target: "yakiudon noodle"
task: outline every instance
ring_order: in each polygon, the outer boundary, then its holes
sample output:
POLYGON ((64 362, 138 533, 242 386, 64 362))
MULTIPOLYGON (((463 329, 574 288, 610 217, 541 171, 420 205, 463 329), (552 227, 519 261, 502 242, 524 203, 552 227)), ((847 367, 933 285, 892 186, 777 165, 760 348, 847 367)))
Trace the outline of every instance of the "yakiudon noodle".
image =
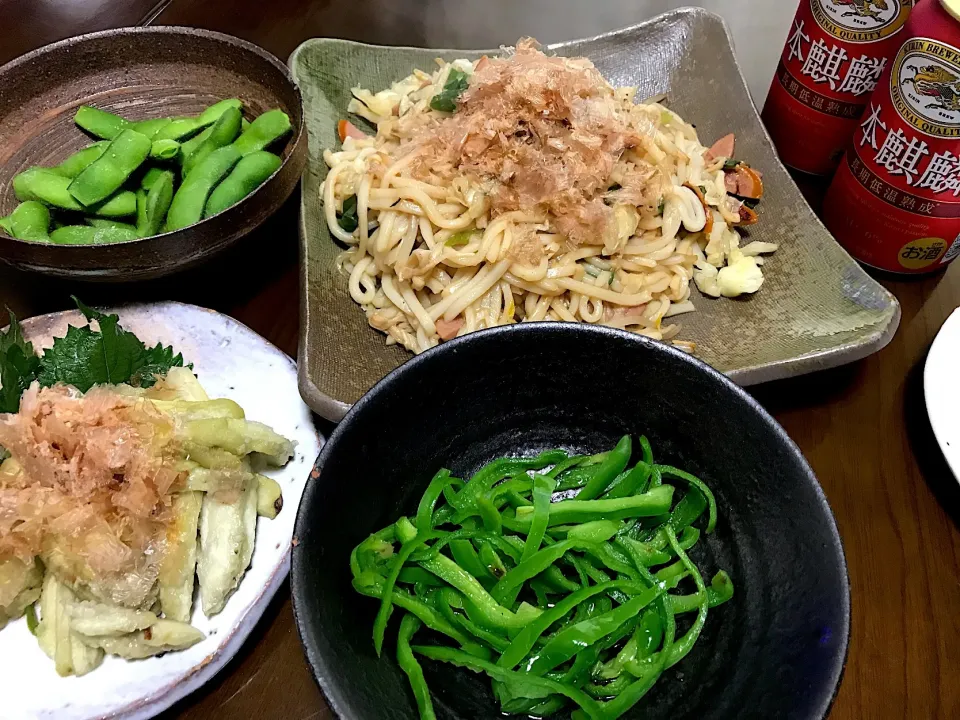
POLYGON ((371 326, 387 334, 387 344, 399 343, 416 354, 466 332, 523 321, 581 321, 630 330, 692 350, 693 344, 680 340, 676 316, 693 311, 691 281, 706 295, 731 297, 757 291, 763 282, 761 254, 776 251, 776 245, 754 241, 742 246, 737 227, 757 222, 754 208, 763 191, 761 174, 735 159, 732 134, 707 149, 693 127, 659 101, 635 102, 635 87, 612 88, 588 59, 548 57, 529 39, 499 57, 442 62, 432 75, 419 70, 378 94, 355 87, 349 111, 376 125, 376 136, 368 135, 346 120, 340 122, 341 149, 323 154, 330 169, 320 191, 327 223, 334 237, 348 246, 337 262, 349 276, 349 294, 363 308, 371 326))

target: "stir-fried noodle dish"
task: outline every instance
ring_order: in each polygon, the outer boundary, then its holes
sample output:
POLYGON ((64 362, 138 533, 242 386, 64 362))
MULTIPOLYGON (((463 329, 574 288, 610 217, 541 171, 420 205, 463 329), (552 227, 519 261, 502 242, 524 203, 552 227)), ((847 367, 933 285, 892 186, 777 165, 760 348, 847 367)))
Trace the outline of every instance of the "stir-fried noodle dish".
POLYGON ((320 193, 331 234, 348 246, 337 261, 349 278, 349 292, 365 311, 371 325, 414 353, 473 330, 523 321, 580 321, 627 329, 692 350, 694 344, 681 340, 676 316, 694 311, 691 282, 705 295, 732 297, 757 291, 763 282, 761 254, 777 250, 772 243, 742 242, 737 227, 757 222, 756 206, 764 190, 760 173, 734 158, 734 136, 729 134, 709 148, 700 143, 696 130, 658 99, 636 102, 634 87, 613 88, 588 59, 544 55, 533 40, 525 39, 499 57, 441 62, 433 74, 418 70, 379 93, 355 87, 348 110, 376 126, 376 135, 369 135, 347 120, 340 121, 341 150, 324 152, 330 169, 320 193))

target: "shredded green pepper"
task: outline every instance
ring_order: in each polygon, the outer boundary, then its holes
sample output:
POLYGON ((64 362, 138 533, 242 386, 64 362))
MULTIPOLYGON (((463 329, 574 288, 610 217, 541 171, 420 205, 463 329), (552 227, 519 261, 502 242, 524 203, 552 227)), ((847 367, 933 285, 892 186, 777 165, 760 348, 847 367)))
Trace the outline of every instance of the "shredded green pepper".
POLYGON ((542 717, 571 711, 574 719, 614 720, 629 710, 660 680, 664 672, 691 652, 701 635, 710 610, 733 598, 733 582, 723 569, 715 573, 709 587, 687 553, 717 522, 716 502, 710 489, 698 478, 673 466, 654 463, 652 447, 644 436, 636 443, 641 459, 629 466, 634 446, 627 435, 612 450, 591 456, 571 455, 562 450, 546 451, 533 458, 501 458, 486 464, 464 483, 444 468, 433 477, 410 518, 404 517, 361 542, 351 553, 350 564, 356 592, 381 600, 374 624, 374 648, 380 653, 393 608, 402 611, 396 660, 407 675, 421 719, 435 718, 429 691, 416 655, 488 674, 502 713, 542 717), (454 647, 410 645, 421 625, 447 639, 454 647), (676 615, 695 612, 697 616, 682 637, 677 638, 676 615))

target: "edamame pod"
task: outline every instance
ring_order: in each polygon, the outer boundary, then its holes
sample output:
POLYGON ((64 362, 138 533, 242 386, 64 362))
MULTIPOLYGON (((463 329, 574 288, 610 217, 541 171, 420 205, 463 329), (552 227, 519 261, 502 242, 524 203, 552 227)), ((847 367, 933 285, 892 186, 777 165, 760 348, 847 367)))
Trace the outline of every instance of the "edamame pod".
POLYGON ((192 170, 174 196, 167 218, 165 231, 173 231, 195 223, 201 219, 206 202, 213 188, 228 175, 241 158, 241 154, 233 144, 213 151, 192 170))
POLYGON ((36 201, 28 201, 20 204, 10 216, 10 232, 15 238, 32 241, 47 241, 50 224, 50 213, 46 206, 36 201))
POLYGON ((212 126, 207 128, 197 135, 182 143, 181 144, 181 161, 196 151, 200 146, 209 136, 212 130, 212 126))
POLYGON ((170 160, 176 157, 180 152, 181 144, 174 140, 165 139, 152 142, 149 156, 153 159, 166 160, 170 160))
POLYGON ((95 136, 111 141, 132 123, 118 115, 88 106, 84 105, 79 107, 75 115, 75 123, 80 127, 95 136))
POLYGON ((51 169, 55 172, 69 178, 74 178, 101 156, 109 145, 111 141, 102 140, 87 147, 75 153, 69 157, 59 165, 51 169))
POLYGON ((199 116, 175 119, 167 126, 163 128, 154 136, 153 140, 166 139, 172 139, 182 142, 192 137, 215 122, 225 112, 231 108, 241 109, 242 103, 236 99, 227 99, 219 102, 205 109, 199 116))
POLYGON ((150 139, 153 140, 158 132, 172 122, 172 118, 161 118, 149 119, 130 123, 129 128, 144 135, 150 139))
POLYGON ((266 149, 270 145, 288 134, 291 130, 290 118, 281 110, 275 109, 262 114, 253 121, 248 129, 235 141, 234 146, 244 155, 257 151, 266 149))
POLYGON ((209 134, 201 144, 190 154, 183 157, 182 176, 186 177, 190 172, 196 166, 215 149, 228 145, 239 137, 242 118, 241 110, 231 107, 226 109, 209 129, 209 134))
POLYGON ((7 235, 13 236, 11 221, 11 216, 6 216, 4 217, 0 217, 0 227, 7 235))
POLYGON ((92 227, 99 228, 110 228, 128 230, 136 230, 135 226, 131 224, 106 218, 89 217, 85 218, 85 222, 92 227))
POLYGON ((146 215, 146 202, 147 192, 143 189, 138 189, 136 193, 137 210, 136 217, 136 226, 139 236, 142 227, 145 229, 147 224, 146 215))
POLYGON ((150 154, 152 143, 146 136, 131 130, 123 130, 111 143, 102 156, 92 163, 71 182, 68 189, 71 195, 84 206, 90 206, 102 201, 119 189, 131 174, 139 168, 150 154))
POLYGON ((153 140, 156 141, 168 139, 182 142, 192 137, 205 127, 200 123, 199 118, 193 117, 181 117, 172 119, 171 122, 162 128, 154 135, 153 140))
POLYGON ((234 205, 251 193, 280 168, 282 161, 277 155, 264 151, 257 151, 245 156, 230 173, 211 193, 204 210, 204 217, 212 216, 234 205))
POLYGON ((205 109, 198 118, 205 126, 213 123, 223 114, 230 109, 242 110, 242 102, 236 98, 232 98, 219 101, 205 109))
POLYGON ((168 171, 160 167, 151 167, 145 171, 141 179, 141 188, 148 191, 156 180, 164 173, 168 171))
POLYGON ((135 230, 119 228, 99 228, 87 226, 65 226, 53 231, 50 235, 50 241, 55 244, 74 245, 82 245, 105 244, 123 242, 139 239, 135 230))
POLYGON ((169 210, 174 196, 174 179, 173 172, 167 171, 158 176, 143 201, 144 206, 142 216, 138 204, 138 219, 137 232, 140 237, 148 237, 159 233, 169 210))
POLYGON ((68 188, 71 183, 70 179, 48 169, 35 167, 28 169, 14 178, 13 185, 17 198, 22 201, 36 200, 53 207, 76 212, 83 212, 103 217, 121 217, 136 214, 136 202, 134 194, 128 191, 120 192, 93 207, 84 208, 70 193, 68 188))

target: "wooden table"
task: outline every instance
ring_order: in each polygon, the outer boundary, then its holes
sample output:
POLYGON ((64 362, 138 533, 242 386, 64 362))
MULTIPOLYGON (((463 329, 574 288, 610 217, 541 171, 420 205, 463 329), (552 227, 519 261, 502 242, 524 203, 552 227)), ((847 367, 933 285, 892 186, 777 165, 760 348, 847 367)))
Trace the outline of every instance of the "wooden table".
MULTIPOLYGON (((945 274, 917 280, 882 280, 903 304, 902 327, 889 347, 869 359, 844 368, 751 389, 800 446, 816 472, 835 513, 845 545, 851 578, 853 619, 849 663, 831 717, 835 720, 960 717, 960 556, 960 490, 933 441, 922 395, 922 368, 927 349, 943 321, 960 302, 960 262, 945 274)), ((392 44, 490 47, 528 33, 548 41, 592 34, 638 21, 658 11, 686 3, 673 0, 607 0, 589 3, 559 0, 243 0, 0 0, 0 62, 58 38, 108 27, 148 23, 194 25, 230 33, 254 41, 284 59, 305 38, 328 35, 392 44)), ((202 269, 162 281, 125 286, 95 286, 49 280, 0 267, 0 299, 22 317, 66 308, 73 292, 92 304, 173 299, 207 306, 237 317, 292 355, 296 354, 298 319, 296 197, 273 221, 226 256, 202 269)), ((241 653, 209 685, 166 713, 165 718, 276 718, 304 720, 331 716, 304 663, 292 618, 288 589, 283 587, 241 653)), ((761 103, 795 5, 785 1, 776 11, 745 0, 707 0, 703 5, 722 12, 731 22, 755 97, 761 103)))

